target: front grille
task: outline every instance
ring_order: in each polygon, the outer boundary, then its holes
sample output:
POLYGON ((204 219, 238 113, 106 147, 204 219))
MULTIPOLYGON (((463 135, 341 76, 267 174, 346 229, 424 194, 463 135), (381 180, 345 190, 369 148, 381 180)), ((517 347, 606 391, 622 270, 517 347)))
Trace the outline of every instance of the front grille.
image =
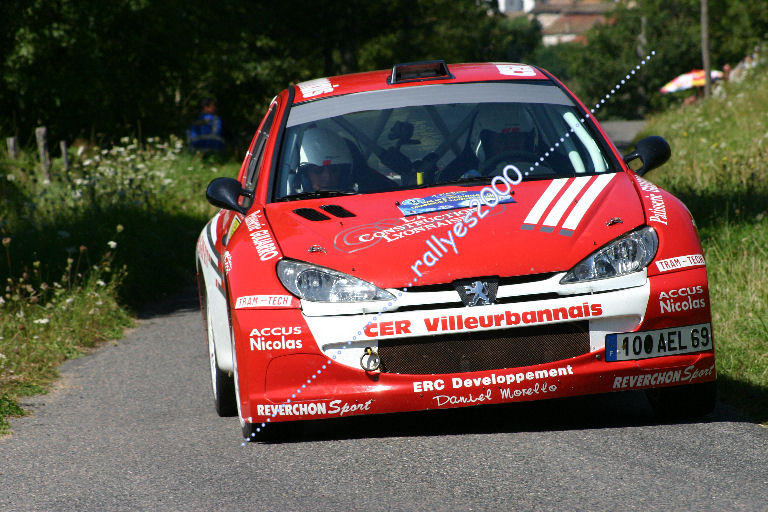
MULTIPOLYGON (((549 272, 547 273, 534 274, 515 276, 503 276, 498 278, 499 287, 503 286, 539 282, 547 280, 558 272, 549 272)), ((426 292, 451 291, 455 291, 455 286, 452 281, 451 283, 447 283, 409 287, 408 291, 411 293, 426 292)), ((478 279, 477 277, 469 276, 466 278, 478 279)))
POLYGON ((590 348, 588 321, 530 327, 411 338, 380 339, 378 351, 383 371, 398 374, 431 374, 468 372, 522 367, 553 362, 574 357, 588 353, 590 348))

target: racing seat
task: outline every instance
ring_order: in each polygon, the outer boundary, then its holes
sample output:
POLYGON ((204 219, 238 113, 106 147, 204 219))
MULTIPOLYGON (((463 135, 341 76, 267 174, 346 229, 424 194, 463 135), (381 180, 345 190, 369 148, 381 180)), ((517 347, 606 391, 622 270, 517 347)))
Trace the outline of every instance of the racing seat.
POLYGON ((459 155, 443 169, 439 180, 446 181, 458 179, 464 174, 475 170, 477 175, 490 173, 492 168, 498 163, 526 160, 532 162, 536 159, 536 134, 533 122, 529 114, 521 104, 484 103, 479 105, 468 134, 465 146, 459 155))
POLYGON ((397 183, 371 168, 367 163, 362 153, 352 141, 346 140, 352 159, 352 164, 351 181, 357 184, 359 192, 363 193, 368 192, 396 190, 398 187, 397 183))
POLYGON ((474 152, 481 165, 497 160, 528 157, 531 161, 536 159, 536 134, 533 120, 523 105, 512 103, 508 104, 480 104, 474 129, 471 136, 474 152))

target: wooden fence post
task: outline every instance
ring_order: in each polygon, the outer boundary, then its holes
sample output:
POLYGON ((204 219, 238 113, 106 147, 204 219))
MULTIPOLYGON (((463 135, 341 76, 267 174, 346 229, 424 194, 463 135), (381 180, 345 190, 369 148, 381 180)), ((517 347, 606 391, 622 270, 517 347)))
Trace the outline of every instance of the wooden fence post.
POLYGON ((9 158, 13 160, 17 159, 19 155, 18 140, 16 137, 9 137, 6 139, 9 158))
POLYGON ((35 128, 35 132, 41 165, 47 179, 51 181, 52 178, 51 173, 51 165, 50 156, 47 145, 47 128, 43 126, 35 128))
POLYGON ((61 140, 60 143, 60 148, 62 159, 63 169, 65 173, 69 173, 69 165, 67 149, 67 144, 65 140, 61 140))

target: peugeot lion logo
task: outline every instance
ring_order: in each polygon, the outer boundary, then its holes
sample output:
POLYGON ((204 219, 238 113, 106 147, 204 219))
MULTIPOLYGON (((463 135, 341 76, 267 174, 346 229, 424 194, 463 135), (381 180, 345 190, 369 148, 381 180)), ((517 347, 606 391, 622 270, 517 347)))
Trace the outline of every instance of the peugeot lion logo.
POLYGON ((491 304, 491 300, 488 296, 489 293, 487 283, 480 281, 475 281, 470 285, 464 285, 464 291, 469 298, 468 305, 470 306, 483 305, 487 305, 491 304))

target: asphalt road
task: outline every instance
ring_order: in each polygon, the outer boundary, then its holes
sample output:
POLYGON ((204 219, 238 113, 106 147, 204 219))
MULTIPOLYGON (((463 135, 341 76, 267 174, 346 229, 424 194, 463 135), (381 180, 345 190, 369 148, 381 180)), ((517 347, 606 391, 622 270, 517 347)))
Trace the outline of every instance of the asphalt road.
POLYGON ((338 509, 361 510, 768 510, 768 430, 739 418, 722 405, 704 421, 681 424, 654 424, 643 395, 636 392, 534 403, 317 422, 308 425, 303 439, 291 442, 242 444, 237 419, 217 417, 213 410, 201 321, 193 294, 188 294, 169 312, 144 320, 122 340, 62 366, 63 376, 53 393, 28 400, 33 415, 12 421, 14 434, 0 440, 0 510, 317 510, 338 509))
POLYGON ((601 125, 611 139, 620 151, 624 154, 628 153, 632 146, 631 142, 644 125, 646 121, 640 120, 632 120, 630 121, 610 121, 600 122, 601 125))

